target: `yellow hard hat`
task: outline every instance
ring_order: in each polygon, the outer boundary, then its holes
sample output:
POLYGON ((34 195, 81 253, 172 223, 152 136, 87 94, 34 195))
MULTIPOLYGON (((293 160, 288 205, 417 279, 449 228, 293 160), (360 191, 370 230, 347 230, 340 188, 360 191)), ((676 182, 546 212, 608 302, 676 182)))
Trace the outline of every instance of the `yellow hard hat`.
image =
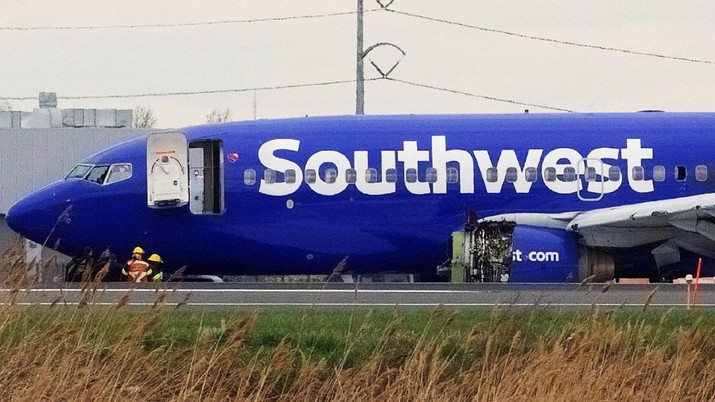
POLYGON ((133 254, 144 254, 144 250, 140 247, 136 246, 138 247, 135 247, 132 253, 133 254))
POLYGON ((155 262, 157 263, 161 263, 163 262, 161 258, 158 254, 152 254, 148 259, 147 261, 155 262))

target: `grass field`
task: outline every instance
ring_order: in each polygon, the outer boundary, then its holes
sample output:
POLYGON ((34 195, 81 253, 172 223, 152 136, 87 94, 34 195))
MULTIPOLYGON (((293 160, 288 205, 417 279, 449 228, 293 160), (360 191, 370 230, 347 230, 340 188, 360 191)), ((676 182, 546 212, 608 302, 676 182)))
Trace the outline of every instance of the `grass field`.
POLYGON ((715 396, 715 311, 615 311, 559 312, 535 308, 456 311, 442 308, 431 311, 408 310, 350 311, 303 309, 248 311, 221 310, 97 308, 24 308, 7 306, 0 309, 0 387, 4 400, 438 400, 446 401, 463 400, 586 400, 713 400, 715 396))

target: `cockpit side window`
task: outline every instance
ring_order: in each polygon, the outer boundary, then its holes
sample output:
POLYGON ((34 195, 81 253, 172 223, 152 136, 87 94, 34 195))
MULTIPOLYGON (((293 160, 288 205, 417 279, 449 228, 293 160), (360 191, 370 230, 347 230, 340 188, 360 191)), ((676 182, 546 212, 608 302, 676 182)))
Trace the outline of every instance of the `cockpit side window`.
POLYGON ((93 167, 92 165, 82 164, 78 164, 73 168, 65 178, 68 179, 74 178, 83 179, 92 168, 93 167))
POLYGON ((87 176, 86 180, 100 185, 104 184, 105 179, 109 170, 109 166, 95 166, 90 172, 87 176))
POLYGON ((110 166, 108 176, 105 184, 111 184, 131 178, 132 174, 132 164, 114 164, 110 166))

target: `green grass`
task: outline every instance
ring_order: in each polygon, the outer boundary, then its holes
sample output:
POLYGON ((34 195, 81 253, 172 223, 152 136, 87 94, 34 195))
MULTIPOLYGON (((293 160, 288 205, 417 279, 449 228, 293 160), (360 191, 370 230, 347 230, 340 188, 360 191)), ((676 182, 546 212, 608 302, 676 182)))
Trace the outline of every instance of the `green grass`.
MULTIPOLYGON (((525 350, 543 342, 550 343, 567 336, 577 327, 592 328, 610 326, 617 330, 637 328, 642 337, 647 337, 648 345, 674 350, 682 333, 696 326, 715 327, 715 310, 675 311, 649 310, 644 312, 629 310, 613 310, 598 312, 563 311, 542 309, 455 310, 440 308, 433 310, 389 310, 275 309, 250 311, 169 309, 154 311, 127 309, 109 313, 106 309, 38 308, 14 308, 1 311, 4 318, 0 324, 0 346, 7 347, 17 344, 27 337, 62 331, 82 331, 90 342, 100 348, 117 341, 143 316, 153 322, 143 336, 143 346, 149 350, 166 347, 191 349, 198 341, 205 340, 220 342, 228 324, 255 317, 245 341, 245 347, 254 351, 270 351, 284 342, 296 348, 307 358, 317 361, 324 360, 331 364, 357 365, 381 349, 398 363, 421 341, 446 341, 447 349, 458 350, 467 337, 503 339, 511 342, 518 332, 525 350)), ((498 348, 497 353, 507 353, 498 348)))

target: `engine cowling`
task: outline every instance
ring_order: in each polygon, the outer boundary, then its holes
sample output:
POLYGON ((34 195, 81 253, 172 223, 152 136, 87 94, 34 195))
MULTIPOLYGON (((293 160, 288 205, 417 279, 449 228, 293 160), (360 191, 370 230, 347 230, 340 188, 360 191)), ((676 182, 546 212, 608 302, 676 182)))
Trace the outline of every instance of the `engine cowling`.
POLYGON ((512 261, 509 267, 509 282, 553 282, 558 283, 579 281, 579 256, 578 237, 571 232, 565 230, 521 225, 515 225, 512 235, 512 261))
POLYGON ((702 264, 698 261, 702 256, 677 248, 678 259, 675 263, 658 265, 658 260, 654 256, 653 250, 661 247, 657 243, 628 248, 593 248, 581 243, 581 238, 577 233, 563 229, 521 224, 505 219, 490 221, 469 222, 461 231, 452 232, 452 257, 447 264, 438 267, 438 272, 449 272, 452 282, 525 282, 558 283, 579 282, 587 278, 594 282, 603 282, 623 278, 646 278, 652 281, 669 281, 674 278, 683 277, 688 273, 695 275, 695 266, 703 265, 702 276, 711 276, 715 270, 713 261, 705 257, 702 264))
POLYGON ((578 236, 572 232, 560 229, 521 225, 507 221, 483 221, 466 225, 463 231, 453 232, 452 237, 452 258, 448 267, 452 281, 485 282, 550 282, 555 283, 576 282, 580 280, 580 247, 578 241, 578 236))

